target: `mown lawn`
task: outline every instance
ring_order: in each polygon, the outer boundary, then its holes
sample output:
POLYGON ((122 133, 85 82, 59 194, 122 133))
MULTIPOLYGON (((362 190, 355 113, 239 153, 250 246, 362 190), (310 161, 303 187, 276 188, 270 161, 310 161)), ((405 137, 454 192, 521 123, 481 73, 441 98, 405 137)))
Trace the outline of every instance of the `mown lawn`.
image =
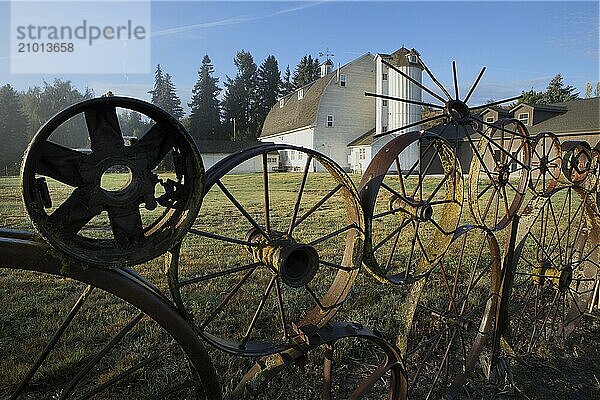
MULTIPOLYGON (((37 351, 42 348, 85 286, 65 279, 3 269, 0 273, 0 397, 4 398, 26 371, 37 351)), ((586 319, 583 327, 560 349, 547 349, 530 365, 513 364, 514 387, 495 386, 476 381, 469 383, 467 398, 499 398, 576 399, 600 396, 600 373, 596 370, 600 359, 600 323, 586 319)), ((94 291, 69 329, 33 380, 28 398, 53 398, 78 369, 136 314, 134 308, 109 295, 94 291)), ((134 375, 132 380, 114 387, 104 398, 144 397, 158 392, 167 384, 185 380, 187 372, 185 361, 164 331, 147 318, 142 320, 98 366, 88 384, 105 382, 145 356, 157 355, 158 359, 148 370, 134 375)), ((361 269, 345 304, 334 319, 338 321, 355 321, 382 332, 389 341, 396 341, 401 330, 401 309, 408 287, 382 285, 361 269)), ((188 234, 181 247, 180 281, 252 262, 252 257, 245 246, 188 234)), ((208 333, 231 340, 242 340, 271 275, 267 269, 256 271, 232 300, 225 305, 221 314, 205 326, 208 333)), ((243 241, 251 225, 216 187, 206 197, 194 228, 243 241)), ((197 323, 204 322, 245 272, 241 272, 185 286, 181 291, 182 298, 197 323)), ((342 189, 294 229, 294 239, 307 243, 348 225, 347 203, 342 189)), ((281 173, 271 175, 269 196, 271 208, 270 223, 271 231, 286 232, 289 227, 301 173, 281 173)), ((281 388, 265 398, 317 398, 321 389, 313 384, 320 374, 318 352, 308 356, 308 363, 292 368, 278 383, 281 388)), ((227 175, 222 181, 261 227, 266 225, 261 174, 227 175)), ((31 230, 32 226, 21 203, 19 178, 0 178, 0 227, 31 230)), ((341 373, 353 378, 376 363, 377 353, 363 342, 349 341, 341 346, 341 373)), ((255 360, 251 358, 235 357, 211 348, 210 353, 225 391, 231 390, 255 360)), ((261 340, 281 340, 280 317, 275 292, 271 291, 252 331, 252 337, 261 340)), ((328 174, 309 174, 299 212, 300 216, 337 185, 328 174)), ((317 305, 308 291, 284 288, 282 295, 291 322, 317 305)), ((342 256, 346 246, 345 235, 339 235, 315 245, 321 258, 333 264, 343 264, 342 256)), ((134 268, 168 294, 163 256, 134 268)), ((311 284, 317 297, 323 297, 338 273, 335 269, 321 267, 311 284)), ((83 233, 91 237, 110 237, 106 215, 101 215, 90 222, 83 233)), ((409 237, 400 237, 394 257, 404 260, 410 254, 409 237)), ((378 225, 378 237, 384 237, 394 229, 396 220, 388 219, 378 225)), ((50 190, 57 199, 67 198, 68 190, 51 181, 50 190)), ((466 257, 475 257, 478 240, 466 244, 466 257)), ((471 222, 471 217, 465 200, 460 223, 471 222)), ((160 214, 143 210, 143 221, 147 223, 160 214)), ((426 191, 433 191, 440 179, 434 178, 424 186, 426 191)), ((505 233, 499 233, 498 238, 502 248, 506 240, 505 233)), ((370 398, 381 398, 381 393, 376 391, 370 398)), ((338 394, 342 397, 346 389, 340 386, 338 394)), ((378 207, 386 207, 385 198, 378 207)), ((435 292, 427 295, 435 300, 435 292)))

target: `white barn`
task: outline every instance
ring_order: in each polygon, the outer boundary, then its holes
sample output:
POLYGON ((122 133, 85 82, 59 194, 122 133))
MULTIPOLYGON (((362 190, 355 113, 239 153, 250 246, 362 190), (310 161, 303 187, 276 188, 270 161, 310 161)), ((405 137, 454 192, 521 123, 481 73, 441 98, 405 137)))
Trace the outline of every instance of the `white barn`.
MULTIPOLYGON (((421 106, 364 96, 366 91, 421 101, 421 89, 381 62, 386 60, 417 81, 421 81, 422 69, 418 61, 417 52, 404 47, 391 54, 366 54, 335 70, 330 60, 321 65, 321 78, 280 99, 272 108, 266 118, 259 140, 294 145, 316 150, 330 157, 346 170, 362 173, 374 155, 393 135, 374 140, 372 136, 420 120, 421 106)), ((280 162, 285 169, 296 170, 303 168, 305 163, 300 152, 286 151, 280 153, 280 162)), ((406 163, 413 162, 417 155, 417 148, 406 163)))

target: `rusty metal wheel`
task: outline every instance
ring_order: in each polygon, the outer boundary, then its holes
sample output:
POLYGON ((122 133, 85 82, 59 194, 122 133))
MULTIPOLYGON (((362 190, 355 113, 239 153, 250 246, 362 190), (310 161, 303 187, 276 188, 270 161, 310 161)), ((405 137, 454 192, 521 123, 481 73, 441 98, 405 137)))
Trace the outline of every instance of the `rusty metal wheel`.
POLYGON ((567 181, 574 184, 582 185, 590 174, 593 174, 594 164, 594 156, 591 146, 586 141, 566 141, 562 143, 563 158, 562 163, 562 172, 567 181))
POLYGON ((233 392, 232 399, 254 398, 259 399, 269 399, 281 397, 299 399, 384 399, 403 400, 407 398, 407 388, 406 377, 400 352, 395 346, 388 342, 378 333, 371 331, 356 323, 337 322, 326 325, 318 330, 308 333, 304 342, 298 343, 297 347, 278 354, 264 357, 253 366, 244 376, 233 392))
POLYGON ((496 309, 498 305, 501 281, 501 259, 499 245, 493 233, 487 230, 471 226, 463 226, 458 229, 448 250, 426 277, 412 285, 402 308, 404 332, 399 333, 398 343, 405 354, 409 385, 409 397, 423 399, 455 398, 467 391, 473 382, 484 383, 486 378, 476 368, 486 344, 490 344, 495 328, 496 309))
POLYGON ((329 158, 315 151, 288 145, 261 145, 230 156, 217 163, 208 171, 203 205, 197 220, 181 244, 172 249, 167 259, 171 290, 178 305, 195 324, 200 335, 219 349, 240 355, 265 355, 281 351, 292 345, 299 328, 305 326, 324 326, 344 302, 361 265, 364 230, 363 214, 354 184, 343 170, 329 158), (299 172, 279 173, 277 162, 271 163, 270 158, 289 157, 302 165, 299 172), (257 166, 262 173, 237 173, 250 166, 257 166))
POLYGON ((123 97, 102 97, 78 103, 58 113, 39 129, 26 152, 22 170, 23 200, 33 223, 45 240, 64 253, 82 262, 100 267, 119 267, 142 263, 163 254, 184 235, 193 222, 200 207, 204 175, 201 157, 190 136, 176 119, 154 105, 135 99, 123 97), (119 123, 119 115, 122 111, 133 112, 150 127, 141 137, 133 137, 136 132, 123 132, 119 123), (89 143, 90 151, 80 148, 89 143))
POLYGON ((218 379, 202 341, 177 310, 158 289, 131 270, 123 269, 102 269, 66 261, 38 237, 28 232, 1 230, 0 235, 0 251, 3 255, 0 261, 0 303, 2 307, 0 322, 0 356, 3 366, 0 370, 0 397, 8 399, 81 399, 145 398, 168 399, 197 398, 220 399, 221 395, 218 379))
POLYGON ((561 175, 562 157, 562 151, 561 144, 557 136, 550 132, 541 132, 533 139, 532 146, 531 169, 530 171, 531 177, 529 182, 531 190, 537 195, 545 196, 550 194, 557 186, 561 175))
POLYGON ((508 226, 513 217, 519 210, 524 201, 530 174, 530 145, 527 128, 517 119, 501 119, 486 129, 482 129, 482 125, 476 121, 472 123, 474 131, 480 134, 481 138, 471 162, 469 174, 468 200, 471 211, 476 223, 492 230, 500 230, 508 226))
POLYGON ((412 132, 400 136, 387 143, 376 155, 365 172, 359 186, 359 194, 365 215, 366 229, 365 253, 363 263, 368 271, 380 281, 397 284, 409 282, 427 271, 434 262, 442 256, 450 243, 460 218, 463 199, 463 185, 461 168, 453 150, 447 141, 436 135, 425 132, 412 132))
POLYGON ((568 186, 554 191, 548 198, 533 198, 520 219, 513 265, 507 265, 511 270, 510 295, 508 299, 508 319, 510 326, 507 336, 509 343, 518 356, 530 354, 553 344, 561 344, 576 328, 589 308, 596 279, 598 275, 600 223, 594 197, 590 193, 576 186, 568 186))
POLYGON ((519 99, 521 95, 473 107, 468 105, 469 101, 485 72, 486 67, 482 68, 464 98, 460 96, 456 63, 452 63, 454 89, 452 94, 441 84, 418 54, 415 54, 419 63, 437 89, 433 90, 408 75, 399 68, 383 59, 383 64, 433 97, 438 104, 401 98, 375 93, 365 93, 365 95, 430 108, 434 116, 374 135, 375 139, 387 135, 401 133, 425 123, 443 123, 438 133, 445 138, 458 150, 463 142, 467 142, 472 152, 468 197, 475 222, 490 229, 499 230, 506 227, 523 202, 529 176, 530 145, 527 129, 517 120, 501 120, 491 123, 483 120, 477 114, 485 109, 519 99), (505 210, 490 214, 489 210, 493 204, 487 205, 488 201, 497 203, 497 208, 505 210), (454 126, 454 133, 447 128, 454 126), (503 188, 507 186, 515 186, 508 189, 503 188))

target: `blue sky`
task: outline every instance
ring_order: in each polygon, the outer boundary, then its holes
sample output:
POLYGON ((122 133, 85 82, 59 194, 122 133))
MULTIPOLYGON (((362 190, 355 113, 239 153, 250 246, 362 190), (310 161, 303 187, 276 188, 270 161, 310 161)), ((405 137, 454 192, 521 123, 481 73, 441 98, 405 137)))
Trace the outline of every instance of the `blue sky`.
MULTIPOLYGON (((269 54, 275 55, 282 70, 289 64, 292 70, 302 55, 309 53, 314 56, 328 48, 335 54, 334 62, 343 64, 367 52, 391 52, 402 46, 416 48, 440 80, 449 86, 451 79, 451 60, 457 60, 460 79, 465 92, 482 66, 489 68, 473 98, 475 102, 512 96, 530 88, 543 89, 556 73, 562 73, 566 82, 584 93, 586 81, 599 81, 599 2, 342 2, 210 2, 190 1, 185 2, 152 2, 152 64, 160 63, 172 76, 184 103, 188 103, 200 62, 205 53, 212 58, 217 74, 223 83, 225 75, 235 75, 232 58, 240 48, 250 51, 258 65, 269 54)), ((71 80, 80 88, 87 86, 95 90, 98 95, 110 89, 117 94, 145 97, 152 84, 152 74, 143 75, 65 75, 57 77, 71 80)), ((9 24, 9 3, 2 1, 0 8, 0 84, 10 83, 18 89, 41 83, 42 79, 50 80, 57 75, 11 75, 8 54, 9 24)))

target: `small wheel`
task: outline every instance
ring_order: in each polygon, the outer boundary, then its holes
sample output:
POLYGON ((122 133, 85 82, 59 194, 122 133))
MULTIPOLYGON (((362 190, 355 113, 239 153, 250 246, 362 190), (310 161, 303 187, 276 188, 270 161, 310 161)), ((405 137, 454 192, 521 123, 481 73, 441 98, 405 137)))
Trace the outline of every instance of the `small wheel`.
POLYGON ((201 157, 191 138, 177 120, 157 107, 140 100, 122 97, 102 97, 78 103, 60 112, 42 126, 32 141, 25 155, 22 172, 24 203, 35 227, 49 243, 66 254, 82 262, 100 267, 119 267, 142 263, 163 254, 182 237, 193 222, 200 207, 204 175, 201 157), (132 137, 136 132, 121 130, 117 109, 132 111, 150 127, 142 137, 132 137), (156 168, 160 165, 175 174, 157 173, 156 168), (90 151, 78 147, 90 145, 90 151), (70 193, 65 199, 64 192, 70 193))
POLYGON ((480 384, 485 382, 485 376, 475 370, 485 346, 493 335, 501 282, 501 257, 498 243, 493 233, 484 229, 470 226, 459 227, 449 248, 426 278, 412 285, 402 310, 403 324, 406 330, 398 339, 401 348, 405 348, 410 398, 427 399, 453 399, 462 393, 464 386, 474 381, 480 384))
POLYGON ((194 398, 221 399, 221 392, 216 373, 201 340, 167 299, 134 271, 123 269, 101 269, 72 263, 66 268, 61 257, 38 238, 25 232, 1 231, 0 236, 0 250, 4 257, 0 261, 0 290, 2 343, 0 357, 4 367, 0 369, 0 399, 31 399, 150 398, 171 399, 194 398))
POLYGON ((261 145, 233 155, 214 165, 207 173, 205 200, 197 220, 182 244, 174 248, 167 259, 171 292, 178 305, 194 322, 199 334, 219 349, 239 355, 264 355, 281 351, 290 346, 300 327, 308 325, 320 327, 330 319, 345 300, 361 265, 364 230, 363 214, 353 182, 336 163, 316 151, 287 145, 261 145), (278 173, 277 157, 289 157, 302 165, 300 172, 278 173), (239 173, 249 166, 258 167, 263 173, 239 173))
POLYGON ((519 121, 515 119, 503 119, 498 121, 491 127, 484 131, 476 120, 472 124, 474 131, 480 134, 481 138, 471 162, 469 174, 468 200, 472 214, 476 223, 491 230, 500 230, 508 226, 513 217, 519 210, 524 201, 529 179, 530 163, 530 146, 528 132, 525 126, 519 121))
POLYGON ((282 353, 262 358, 244 376, 233 392, 232 399, 252 398, 257 399, 288 398, 355 399, 384 399, 403 400, 407 398, 406 376, 399 350, 393 345, 384 340, 380 334, 372 332, 358 324, 341 322, 327 325, 307 336, 307 342, 299 344, 297 348, 290 349, 282 353))
POLYGON ((562 155, 562 149, 558 137, 550 132, 541 132, 535 138, 532 143, 531 178, 529 182, 531 190, 537 195, 545 196, 551 193, 557 187, 561 173, 562 155))
POLYGON ((560 344, 574 331, 589 307, 598 273, 600 224, 598 220, 598 212, 593 195, 576 185, 555 190, 547 199, 533 199, 519 222, 519 240, 515 249, 514 264, 509 266, 512 272, 511 294, 508 300, 509 342, 518 357, 534 353, 543 345, 560 344))
POLYGON ((406 282, 425 272, 438 259, 443 255, 451 240, 460 219, 463 199, 463 185, 461 167, 450 144, 439 136, 425 132, 412 132, 400 136, 385 144, 373 159, 366 171, 359 186, 359 193, 365 214, 366 228, 365 254, 363 262, 367 270, 379 280, 396 284, 406 282))
POLYGON ((592 172, 593 174, 594 162, 594 157, 592 153, 592 149, 588 143, 584 141, 566 141, 562 143, 563 158, 562 165, 562 172, 568 182, 581 185, 592 172))

